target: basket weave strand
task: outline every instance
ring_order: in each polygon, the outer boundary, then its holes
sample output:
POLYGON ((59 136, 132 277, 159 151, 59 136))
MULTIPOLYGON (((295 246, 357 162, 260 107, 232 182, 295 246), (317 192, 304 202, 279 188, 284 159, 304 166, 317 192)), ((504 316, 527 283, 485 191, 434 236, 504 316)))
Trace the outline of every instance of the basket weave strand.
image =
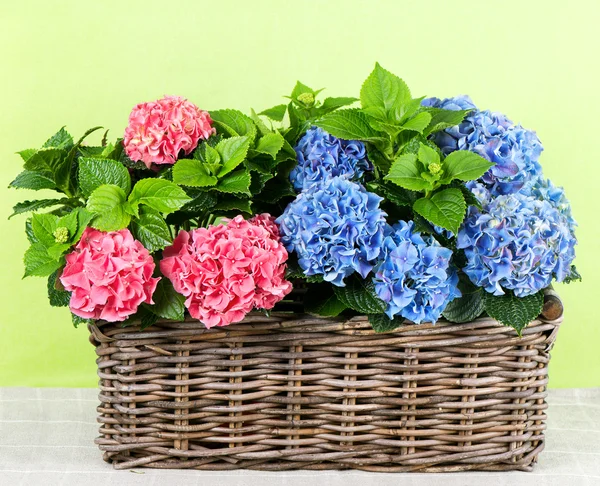
POLYGON ((162 320, 147 330, 105 323, 90 326, 92 343, 96 346, 100 389, 100 437, 96 440, 106 459, 118 469, 139 467, 223 470, 243 468, 265 470, 310 469, 357 469, 388 472, 418 471, 422 472, 480 470, 530 470, 544 446, 547 373, 550 350, 561 320, 531 322, 520 339, 513 330, 485 317, 463 325, 440 321, 436 324, 406 325, 391 333, 375 334, 365 316, 346 320, 317 318, 290 313, 274 313, 269 317, 252 313, 241 324, 207 330, 194 321, 176 323, 162 320))

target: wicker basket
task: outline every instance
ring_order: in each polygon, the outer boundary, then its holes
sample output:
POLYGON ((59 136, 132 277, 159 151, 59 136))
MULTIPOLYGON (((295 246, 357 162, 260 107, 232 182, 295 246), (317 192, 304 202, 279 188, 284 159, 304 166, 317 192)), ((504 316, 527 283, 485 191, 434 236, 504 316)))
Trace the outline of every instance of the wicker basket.
POLYGON ((485 317, 463 325, 440 321, 435 325, 407 325, 394 332, 376 335, 365 318, 325 319, 281 311, 270 316, 251 314, 240 324, 206 331, 196 322, 160 322, 146 330, 105 323, 89 326, 98 357, 100 437, 95 441, 117 470, 138 467, 225 470, 241 468, 267 470, 308 469, 357 469, 386 472, 431 472, 477 470, 530 470, 544 446, 549 353, 562 319, 533 321, 519 338, 513 330, 485 317))

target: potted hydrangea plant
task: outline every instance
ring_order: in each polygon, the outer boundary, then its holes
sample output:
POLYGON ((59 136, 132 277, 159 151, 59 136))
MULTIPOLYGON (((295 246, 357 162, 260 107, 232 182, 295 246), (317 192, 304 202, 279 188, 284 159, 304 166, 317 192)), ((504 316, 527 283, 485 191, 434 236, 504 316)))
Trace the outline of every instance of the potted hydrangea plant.
POLYGON ((499 113, 478 109, 467 95, 448 99, 414 97, 404 82, 377 64, 360 90, 360 97, 317 97, 321 92, 298 82, 286 103, 248 116, 232 108, 205 112, 184 98, 172 96, 134 106, 123 138, 91 147, 84 142, 93 129, 76 142, 63 127, 40 148, 21 151, 25 166, 10 187, 57 190, 61 197, 18 203, 12 215, 33 212, 25 223, 30 246, 25 255, 25 276, 47 276, 50 304, 69 307, 75 324, 87 323, 98 355, 100 448, 117 469, 137 466, 218 469, 360 468, 372 471, 530 470, 543 446, 548 356, 561 320, 562 307, 550 284, 580 279, 574 266, 575 222, 563 190, 545 178, 539 161, 543 146, 536 135, 499 113))

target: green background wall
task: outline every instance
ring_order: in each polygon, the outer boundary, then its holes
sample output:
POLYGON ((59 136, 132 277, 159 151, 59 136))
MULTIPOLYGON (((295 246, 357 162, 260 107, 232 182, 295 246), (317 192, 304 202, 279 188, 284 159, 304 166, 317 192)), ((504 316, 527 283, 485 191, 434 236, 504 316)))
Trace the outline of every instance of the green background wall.
MULTIPOLYGON (((280 103, 297 79, 334 96, 357 95, 361 84, 376 61, 405 79, 416 95, 449 96, 468 92, 479 107, 502 111, 515 121, 536 130, 545 147, 541 160, 547 175, 566 189, 580 226, 577 265, 584 277, 584 283, 558 287, 567 308, 551 366, 551 387, 600 387, 600 332, 595 313, 600 270, 598 255, 600 231, 597 216, 600 171, 596 153, 599 125, 598 67, 600 2, 541 0, 492 2, 343 0, 291 2, 273 0, 241 1, 65 1, 21 0, 0 5, 0 148, 3 188, 18 173, 21 163, 15 151, 40 145, 63 124, 77 137, 87 128, 98 124, 110 129, 113 139, 122 134, 132 105, 168 94, 184 95, 206 110, 218 108, 261 109, 280 103)), ((46 300, 44 279, 22 279, 22 255, 26 247, 23 216, 5 220, 13 203, 34 193, 1 190, 0 216, 1 268, 0 386, 95 386, 95 356, 85 328, 72 329, 68 310, 51 308, 46 300)))

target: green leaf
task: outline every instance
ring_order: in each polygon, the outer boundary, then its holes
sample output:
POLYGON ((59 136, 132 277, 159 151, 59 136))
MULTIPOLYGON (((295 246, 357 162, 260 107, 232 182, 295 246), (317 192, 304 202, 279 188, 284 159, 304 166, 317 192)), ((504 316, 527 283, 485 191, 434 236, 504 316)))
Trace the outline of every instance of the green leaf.
POLYGON ((429 124, 423 132, 424 135, 427 136, 435 132, 454 126, 459 125, 471 110, 463 110, 455 111, 436 108, 427 108, 424 110, 431 115, 431 120, 429 124))
POLYGON ((380 141, 385 140, 370 126, 367 115, 357 109, 345 109, 332 112, 326 115, 319 120, 315 122, 315 125, 323 129, 332 135, 339 138, 347 140, 380 141))
POLYGON ((138 181, 135 185, 130 195, 128 200, 132 206, 143 204, 163 213, 168 214, 179 209, 192 199, 176 184, 167 180, 149 178, 138 181))
POLYGON ((218 178, 220 178, 237 168, 243 161, 246 157, 249 147, 250 142, 249 137, 241 136, 239 137, 233 137, 222 140, 217 144, 216 149, 223 165, 217 175, 218 178))
POLYGON ((465 200, 467 206, 474 206, 479 209, 483 209, 481 203, 473 193, 471 190, 466 187, 464 183, 457 181, 455 181, 450 184, 450 187, 458 188, 462 193, 465 200))
MULTIPOLYGON (((291 280, 301 279, 309 283, 324 283, 323 275, 306 275, 299 265, 296 257, 294 253, 290 254, 287 262, 286 275, 286 279, 291 280)), ((328 286, 331 288, 331 285, 328 286)))
POLYGON ((226 200, 221 201, 214 206, 214 211, 240 211, 249 214, 253 214, 251 207, 252 202, 248 199, 230 198, 226 200))
POLYGON ((409 88, 403 80, 386 70, 376 63, 375 67, 363 84, 360 93, 360 99, 363 108, 367 109, 369 114, 383 119, 394 120, 396 111, 411 100, 411 96, 409 88))
POLYGON ((73 145, 73 138, 65 129, 63 126, 60 130, 44 143, 43 148, 65 148, 73 145))
POLYGON ((25 221, 25 232, 28 240, 31 244, 39 242, 33 231, 32 222, 31 218, 25 221))
POLYGON ((185 306, 184 303, 186 299, 184 296, 176 292, 173 286, 169 280, 162 278, 158 283, 152 298, 155 304, 151 306, 147 306, 147 309, 156 315, 163 318, 172 320, 181 321, 184 319, 185 306))
POLYGON ((21 151, 17 152, 21 157, 24 162, 26 162, 36 153, 38 149, 26 149, 21 151))
POLYGON ((59 280, 59 285, 63 290, 59 290, 56 285, 59 271, 56 271, 49 276, 47 286, 48 296, 51 306, 58 307, 67 307, 70 301, 71 293, 67 291, 65 291, 59 280))
POLYGON ((400 108, 397 112, 397 119, 403 122, 414 115, 417 111, 423 111, 421 105, 422 100, 426 97, 423 97, 411 99, 409 102, 402 106, 400 108))
POLYGON ((40 243, 47 248, 55 244, 55 238, 53 234, 57 227, 59 219, 57 216, 50 214, 33 214, 31 223, 36 242, 40 243))
MULTIPOLYGON (((67 229, 69 233, 69 238, 73 236, 77 232, 78 226, 78 213, 80 208, 77 208, 77 210, 72 211, 62 217, 57 221, 56 226, 58 228, 63 227, 67 229)), ((87 212, 85 209, 82 210, 87 212)), ((71 241, 70 239, 67 241, 71 241)))
POLYGON ((81 324, 86 325, 93 323, 93 319, 86 319, 71 313, 72 321, 73 326, 76 328, 81 324))
POLYGON ((68 153, 65 149, 57 148, 46 148, 39 150, 34 154, 25 162, 24 167, 26 170, 39 172, 45 177, 53 180, 58 188, 69 195, 69 181, 71 170, 71 162, 68 157, 68 153))
POLYGON ((260 117, 254 110, 255 109, 251 109, 251 114, 250 116, 251 118, 255 124, 258 131, 261 135, 265 135, 273 132, 264 122, 260 117))
POLYGON ((257 154, 246 161, 246 166, 248 170, 258 172, 264 175, 268 175, 272 177, 275 175, 272 172, 274 168, 278 165, 278 161, 273 159, 267 155, 263 155, 257 154))
POLYGON ((435 225, 440 226, 451 231, 455 234, 458 234, 458 229, 464 218, 466 209, 466 203, 461 191, 454 188, 448 188, 436 193, 430 198, 422 198, 415 201, 413 208, 416 212, 435 225))
POLYGON ((374 183, 372 191, 384 196, 388 201, 400 207, 411 207, 419 197, 418 193, 408 190, 393 184, 385 183, 374 183))
POLYGON ((334 317, 338 315, 347 308, 337 297, 331 285, 327 283, 310 285, 304 297, 304 310, 308 313, 326 317, 334 317))
POLYGON ((396 139, 397 135, 403 130, 402 126, 395 123, 391 123, 387 122, 371 117, 370 116, 369 123, 372 128, 380 132, 384 132, 389 135, 390 139, 396 139))
POLYGON ((296 99, 302 94, 307 93, 313 94, 313 95, 317 93, 312 89, 299 81, 297 81, 295 86, 291 94, 291 98, 296 99))
POLYGON ((145 305, 138 308, 136 315, 140 322, 140 330, 146 329, 152 326, 159 320, 159 316, 151 312, 145 305))
POLYGON ((243 193, 249 196, 251 195, 249 189, 251 180, 250 175, 244 168, 228 175, 219 181, 215 189, 221 192, 232 193, 243 193))
POLYGON ((260 172, 252 169, 250 162, 248 165, 248 169, 250 169, 251 178, 250 191, 252 195, 256 195, 260 193, 264 189, 267 182, 272 179, 275 175, 269 172, 260 172))
POLYGON ((8 219, 9 219, 16 215, 29 212, 37 211, 37 210, 62 204, 67 204, 72 200, 65 198, 60 199, 48 199, 29 201, 24 201, 16 204, 13 208, 13 212, 8 219))
POLYGON ((94 215, 84 208, 78 208, 73 211, 77 216, 77 230, 75 234, 71 234, 71 243, 77 243, 81 237, 87 226, 94 216, 94 215))
POLYGON ((231 136, 246 136, 253 141, 257 133, 257 129, 255 124, 252 119, 241 112, 237 110, 229 109, 223 109, 221 110, 211 111, 210 115, 213 121, 220 129, 231 136))
POLYGON ((270 155, 274 159, 276 159, 277 154, 282 148, 284 144, 284 140, 283 136, 278 133, 268 133, 259 139, 256 147, 254 150, 259 153, 270 155))
POLYGON ((430 164, 440 164, 440 156, 437 151, 420 142, 420 146, 418 152, 418 159, 423 163, 426 168, 428 168, 430 164))
POLYGON ((418 163, 416 154, 404 154, 397 157, 393 163, 385 179, 401 187, 414 191, 420 191, 433 188, 430 182, 425 180, 421 175, 422 171, 422 166, 418 163))
POLYGON ((25 272, 23 278, 30 276, 48 276, 57 270, 62 266, 62 262, 56 260, 48 254, 47 248, 41 243, 33 243, 26 252, 24 256, 25 272))
POLYGON ((461 280, 459 283, 459 289, 461 290, 462 296, 451 301, 447 305, 442 314, 444 318, 453 323, 463 323, 472 321, 481 315, 485 309, 484 292, 482 288, 475 287, 471 282, 466 283, 461 280))
POLYGON ((516 297, 510 290, 504 295, 496 296, 486 292, 485 295, 485 309, 488 315, 504 325, 514 328, 520 336, 522 329, 539 316, 543 308, 544 297, 543 290, 534 294, 523 297, 516 297))
POLYGON ((102 231, 114 231, 122 229, 128 226, 131 216, 126 211, 126 194, 120 187, 113 185, 102 185, 92 192, 87 202, 87 209, 95 216, 92 223, 92 226, 102 231))
POLYGON ((580 282, 582 281, 582 277, 580 273, 578 271, 575 265, 571 265, 569 275, 567 275, 563 281, 563 283, 568 284, 572 283, 577 281, 580 282))
POLYGON ((391 319, 385 314, 372 314, 368 316, 369 322, 373 328, 377 333, 383 333, 393 331, 402 325, 403 321, 399 319, 391 319))
POLYGON ((367 154, 368 158, 373 164, 375 168, 379 173, 383 175, 388 173, 391 166, 390 160, 385 156, 384 152, 376 148, 369 144, 367 147, 367 154))
POLYGON ((402 127, 403 129, 408 130, 415 131, 419 133, 423 133, 423 131, 429 124, 431 120, 431 115, 426 112, 421 112, 416 115, 403 124, 402 127))
POLYGON ((344 106, 350 105, 359 100, 353 97, 329 97, 324 100, 322 105, 318 109, 319 114, 325 114, 344 106))
POLYGON ((139 240, 146 249, 151 253, 162 249, 171 244, 172 240, 170 230, 161 214, 157 211, 148 207, 143 207, 140 213, 140 217, 132 220, 131 225, 131 229, 135 239, 139 240))
POLYGON ((26 170, 18 175, 9 185, 9 187, 35 190, 48 189, 54 189, 56 186, 52 178, 46 176, 38 172, 26 170))
POLYGON ((479 155, 470 151, 462 150, 458 150, 448 155, 443 161, 444 177, 440 183, 446 184, 455 179, 466 181, 474 180, 480 177, 488 171, 494 164, 488 161, 479 155))
POLYGON ((193 187, 208 187, 216 185, 218 180, 217 177, 210 174, 204 165, 200 160, 192 159, 181 159, 173 166, 173 180, 176 184, 193 187))
POLYGON ((283 119, 287 110, 287 104, 281 104, 265 110, 259 113, 259 114, 267 117, 275 121, 281 122, 283 119))
POLYGON ((80 146, 79 149, 80 157, 85 158, 106 158, 105 154, 108 150, 107 151, 108 147, 96 146, 80 146))
POLYGON ((193 199, 182 207, 182 210, 191 212, 200 213, 211 210, 217 202, 217 197, 214 193, 206 191, 200 190, 193 190, 199 192, 191 192, 193 191, 187 192, 193 199))
POLYGON ((280 175, 267 181, 260 193, 254 197, 258 200, 270 203, 275 203, 286 197, 296 197, 296 193, 288 177, 283 177, 280 175))
POLYGON ((355 276, 347 279, 345 287, 334 287, 335 294, 341 303, 343 303, 345 306, 365 315, 374 314, 379 314, 384 312, 386 308, 386 304, 377 296, 374 289, 374 285, 370 279, 366 281, 355 276))
POLYGON ((127 194, 131 191, 131 179, 128 171, 119 161, 101 158, 79 158, 79 170, 78 174, 79 184, 82 193, 87 197, 97 188, 102 185, 111 184, 119 187, 127 194))
POLYGON ((57 243, 47 248, 47 252, 49 256, 55 260, 60 260, 63 255, 71 248, 72 244, 70 243, 57 243))

